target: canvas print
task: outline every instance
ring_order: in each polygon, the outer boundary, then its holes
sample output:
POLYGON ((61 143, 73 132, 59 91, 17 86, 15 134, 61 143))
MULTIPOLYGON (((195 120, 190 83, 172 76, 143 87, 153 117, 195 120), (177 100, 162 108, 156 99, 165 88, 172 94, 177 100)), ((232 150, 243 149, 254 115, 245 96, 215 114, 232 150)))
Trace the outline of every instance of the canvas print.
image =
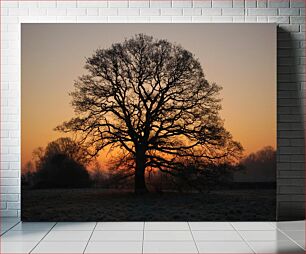
POLYGON ((22 182, 22 221, 29 221, 254 221, 275 220, 276 160, 276 27, 272 24, 22 24, 22 182))

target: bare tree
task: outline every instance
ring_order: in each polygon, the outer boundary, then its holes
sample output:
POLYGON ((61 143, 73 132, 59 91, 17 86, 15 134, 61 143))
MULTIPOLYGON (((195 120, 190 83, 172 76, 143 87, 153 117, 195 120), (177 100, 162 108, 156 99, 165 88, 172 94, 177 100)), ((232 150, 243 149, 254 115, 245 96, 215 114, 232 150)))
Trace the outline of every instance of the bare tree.
POLYGON ((223 122, 218 113, 221 108, 219 96, 220 87, 214 83, 209 83, 205 78, 200 62, 194 58, 193 54, 180 46, 164 40, 156 40, 147 35, 139 34, 121 43, 115 43, 108 49, 98 49, 86 62, 85 68, 89 73, 80 77, 75 83, 75 90, 71 94, 76 117, 56 128, 65 132, 77 132, 80 136, 80 142, 87 146, 92 156, 96 156, 99 152, 107 147, 111 149, 121 149, 127 157, 132 157, 134 161, 135 191, 139 193, 146 192, 145 173, 147 168, 155 168, 172 175, 176 175, 176 161, 180 158, 196 157, 214 161, 222 159, 234 159, 240 156, 243 147, 237 142, 233 141, 231 135, 223 126, 223 122))

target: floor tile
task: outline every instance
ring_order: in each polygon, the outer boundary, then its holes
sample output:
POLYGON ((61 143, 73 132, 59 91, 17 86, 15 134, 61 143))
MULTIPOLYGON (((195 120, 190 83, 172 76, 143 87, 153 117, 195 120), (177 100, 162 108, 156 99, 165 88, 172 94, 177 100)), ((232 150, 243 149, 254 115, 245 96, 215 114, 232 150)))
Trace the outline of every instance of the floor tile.
POLYGON ((267 222, 233 222, 231 223, 236 230, 275 230, 275 228, 271 223, 267 222))
POLYGON ((0 231, 0 235, 4 234, 7 230, 8 232, 8 229, 6 228, 1 228, 0 231))
POLYGON ((285 230, 281 231, 283 232, 287 235, 294 240, 304 240, 305 238, 305 231, 299 230, 285 230))
POLYGON ((253 253, 252 249, 245 243, 245 242, 242 241, 238 242, 198 242, 196 243, 200 253, 248 253, 253 253))
POLYGON ((142 241, 143 239, 143 231, 94 231, 90 240, 91 241, 142 241))
POLYGON ((189 222, 189 223, 191 230, 210 230, 229 231, 227 230, 231 231, 235 230, 232 225, 228 222, 189 222))
POLYGON ((1 249, 0 253, 24 253, 28 253, 35 247, 38 242, 34 241, 36 242, 1 242, 1 249))
POLYGON ((0 227, 1 234, 2 234, 7 231, 14 227, 16 224, 17 226, 19 222, 17 221, 13 222, 1 222, 0 227))
POLYGON ((197 241, 242 241, 242 239, 236 231, 192 231, 193 236, 196 242, 197 241))
POLYGON ((295 242, 301 247, 305 250, 306 248, 305 244, 305 240, 296 240, 295 242))
POLYGON ((84 250, 86 246, 87 242, 40 242, 36 248, 34 249, 32 253, 46 253, 50 254, 59 253, 75 253, 73 254, 79 253, 83 253, 84 250))
POLYGON ((276 222, 276 227, 282 230, 304 230, 305 232, 305 221, 286 221, 284 222, 276 222))
POLYGON ((1 241, 14 242, 29 242, 40 241, 47 233, 48 232, 34 231, 8 231, 8 232, 1 236, 1 241))
POLYGON ((272 225, 274 229, 278 228, 276 227, 277 223, 278 222, 275 221, 271 222, 267 222, 272 225))
POLYGON ((301 246, 305 247, 305 239, 304 222, 233 222, 232 224, 227 222, 192 222, 188 223, 184 222, 134 222, 101 222, 97 224, 94 222, 79 222, 75 223, 65 222, 57 223, 54 227, 54 223, 36 222, 30 222, 18 223, 18 219, 9 219, 1 222, 1 230, 7 230, 14 226, 10 231, 1 236, 1 253, 27 253, 35 247, 33 253, 83 253, 89 239, 90 241, 86 249, 85 253, 141 253, 143 248, 144 253, 197 253, 197 246, 201 254, 202 253, 252 253, 252 249, 242 239, 239 234, 246 240, 257 253, 305 253, 301 246), (275 224, 280 230, 273 230, 275 224), (196 241, 197 245, 193 242, 193 237, 196 241), (145 225, 145 232, 142 231, 145 225), (35 245, 42 240, 37 246, 35 245), (143 237, 145 241, 142 243, 143 237), (94 232, 91 231, 95 228, 94 232), (292 238, 295 242, 291 241, 292 238))
POLYGON ((83 241, 88 241, 92 232, 93 231, 50 231, 43 240, 44 241, 65 242, 64 241, 74 242, 83 241))
POLYGON ((287 254, 304 253, 304 250, 292 242, 290 241, 267 241, 259 242, 261 241, 253 242, 252 241, 247 243, 251 244, 250 245, 255 251, 255 253, 285 253, 287 254))
POLYGON ((276 241, 289 240, 285 235, 277 230, 272 230, 274 231, 239 231, 239 232, 243 238, 247 241, 276 241))
POLYGON ((140 231, 143 230, 144 226, 144 222, 99 222, 96 227, 95 230, 119 230, 117 231, 124 230, 136 230, 140 231))
POLYGON ((89 242, 89 243, 85 251, 85 253, 95 253, 93 254, 102 253, 142 253, 142 242, 89 242))
POLYGON ((40 222, 21 222, 19 223, 10 230, 17 231, 43 231, 43 230, 47 231, 51 229, 55 224, 56 223, 40 222))
POLYGON ((143 251, 143 253, 149 253, 147 254, 158 253, 172 253, 170 254, 177 253, 186 253, 190 254, 194 253, 198 253, 197 250, 195 243, 192 241, 179 242, 175 241, 176 242, 144 242, 143 251))
POLYGON ((190 231, 168 231, 162 230, 164 231, 145 231, 144 234, 144 241, 193 241, 192 235, 190 231))
POLYGON ((190 230, 189 226, 187 222, 145 222, 145 226, 144 229, 147 230, 190 230))
POLYGON ((282 231, 285 235, 289 236, 292 240, 298 243, 301 247, 305 248, 305 231, 297 230, 285 230, 287 231, 282 231))
POLYGON ((56 224, 52 230, 53 231, 71 231, 75 230, 79 231, 83 230, 88 231, 93 230, 96 224, 96 222, 60 222, 56 224))

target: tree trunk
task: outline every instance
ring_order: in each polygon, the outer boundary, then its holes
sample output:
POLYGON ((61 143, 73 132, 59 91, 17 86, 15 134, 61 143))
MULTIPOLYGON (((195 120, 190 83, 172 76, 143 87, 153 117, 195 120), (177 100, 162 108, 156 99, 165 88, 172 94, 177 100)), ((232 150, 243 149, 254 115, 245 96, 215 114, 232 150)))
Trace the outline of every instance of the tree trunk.
POLYGON ((145 183, 145 154, 141 152, 140 153, 136 153, 136 159, 135 178, 135 193, 140 194, 147 193, 148 191, 148 190, 145 183))

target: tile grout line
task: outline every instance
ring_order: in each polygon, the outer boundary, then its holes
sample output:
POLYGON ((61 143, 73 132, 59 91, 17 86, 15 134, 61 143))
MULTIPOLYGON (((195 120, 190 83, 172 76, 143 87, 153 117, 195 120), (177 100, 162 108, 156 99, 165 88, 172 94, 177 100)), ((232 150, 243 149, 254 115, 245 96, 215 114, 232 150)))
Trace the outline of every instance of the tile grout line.
POLYGON ((273 224, 273 222, 269 222, 270 225, 275 229, 277 229, 277 221, 276 224, 273 224))
POLYGON ((55 226, 57 223, 57 221, 49 230, 38 242, 28 253, 32 253, 34 250, 39 244, 51 231, 55 226))
POLYGON ((18 222, 17 223, 12 225, 9 229, 6 230, 2 233, 0 235, 1 236, 8 232, 16 226, 22 222, 20 221, 18 222))
POLYGON ((187 221, 188 226, 192 237, 194 243, 196 247, 197 253, 201 253, 200 252, 198 248, 197 244, 194 238, 193 233, 190 226, 189 222, 187 221))
POLYGON ((300 247, 305 251, 305 247, 302 246, 292 238, 290 236, 285 233, 286 232, 278 228, 275 228, 282 233, 290 240, 300 247))
POLYGON ((253 253, 257 253, 256 252, 252 247, 247 240, 245 240, 243 236, 240 234, 239 230, 236 229, 232 222, 230 222, 230 224, 241 238, 242 238, 243 242, 245 242, 248 247, 250 248, 253 253))
POLYGON ((142 229, 143 233, 142 244, 142 248, 141 253, 143 254, 144 248, 144 241, 145 227, 145 220, 143 223, 143 231, 142 229))
POLYGON ((84 254, 86 250, 92 236, 97 226, 98 222, 95 222, 95 225, 88 240, 85 247, 83 252, 82 253, 84 254))

